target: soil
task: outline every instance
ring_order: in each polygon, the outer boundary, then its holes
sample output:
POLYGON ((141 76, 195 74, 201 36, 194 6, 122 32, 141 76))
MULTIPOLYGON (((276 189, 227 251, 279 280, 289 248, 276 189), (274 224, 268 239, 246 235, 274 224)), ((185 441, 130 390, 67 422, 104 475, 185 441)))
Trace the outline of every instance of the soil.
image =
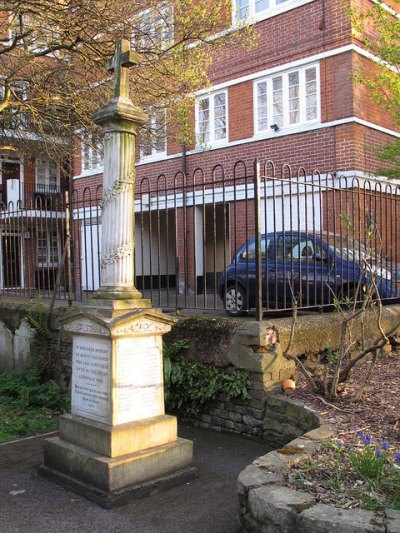
POLYGON ((319 413, 323 423, 333 424, 337 430, 337 438, 345 441, 352 438, 357 431, 363 430, 366 435, 370 435, 376 439, 382 438, 388 441, 392 450, 400 453, 400 350, 398 346, 395 351, 388 353, 383 353, 378 359, 372 375, 359 402, 355 403, 351 401, 357 392, 367 373, 370 362, 364 362, 354 368, 350 378, 345 384, 343 390, 335 402, 328 402, 313 392, 310 385, 299 371, 296 389, 290 396, 294 399, 299 400, 319 413))

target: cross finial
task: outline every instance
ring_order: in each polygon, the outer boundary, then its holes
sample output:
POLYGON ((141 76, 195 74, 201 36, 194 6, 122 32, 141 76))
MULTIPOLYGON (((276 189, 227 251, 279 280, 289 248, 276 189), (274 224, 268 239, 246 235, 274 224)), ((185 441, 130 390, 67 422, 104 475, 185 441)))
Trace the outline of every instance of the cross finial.
POLYGON ((116 46, 115 55, 107 62, 107 69, 110 71, 114 71, 114 97, 125 97, 129 98, 129 68, 138 63, 138 56, 130 48, 130 42, 124 38, 116 42, 116 46))

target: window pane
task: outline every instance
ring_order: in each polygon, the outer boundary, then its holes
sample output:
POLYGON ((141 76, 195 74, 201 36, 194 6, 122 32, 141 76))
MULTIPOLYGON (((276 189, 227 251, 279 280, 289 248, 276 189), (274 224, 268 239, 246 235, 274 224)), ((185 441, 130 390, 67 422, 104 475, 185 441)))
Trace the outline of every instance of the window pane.
POLYGON ((267 100, 267 82, 262 82, 257 85, 257 100, 258 122, 258 130, 262 131, 268 129, 268 123, 267 100))
POLYGON ((316 69, 314 66, 313 68, 307 69, 306 72, 306 82, 315 81, 316 79, 316 69))
POLYGON ((268 9, 269 5, 269 0, 256 0, 255 3, 255 12, 258 13, 267 9, 268 9))
POLYGON ((236 17, 238 20, 242 20, 245 18, 249 16, 249 0, 236 0, 236 17))
POLYGON ((273 88, 273 113, 272 122, 276 124, 280 127, 284 126, 283 125, 283 81, 282 76, 278 76, 280 77, 273 78, 272 82, 273 88))
POLYGON ((313 120, 317 119, 317 88, 316 73, 316 69, 315 67, 307 69, 305 73, 306 85, 306 120, 313 120))
POLYGON ((225 103, 226 101, 226 97, 225 93, 221 93, 214 96, 214 122, 215 140, 220 140, 226 138, 226 107, 225 103))
POLYGON ((300 122, 300 104, 299 75, 299 71, 289 73, 288 77, 289 91, 289 124, 294 124, 300 122))
POLYGON ((204 98, 199 101, 199 138, 200 142, 204 143, 208 143, 210 141, 209 128, 209 98, 204 98))

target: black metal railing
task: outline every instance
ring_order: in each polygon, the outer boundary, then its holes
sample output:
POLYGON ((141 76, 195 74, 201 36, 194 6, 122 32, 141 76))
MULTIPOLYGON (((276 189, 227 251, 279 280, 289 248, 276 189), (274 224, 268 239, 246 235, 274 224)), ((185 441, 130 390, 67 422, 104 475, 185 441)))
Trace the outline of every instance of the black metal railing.
MULTIPOLYGON (((400 214, 400 196, 395 186, 374 181, 292 169, 286 165, 277 170, 272 162, 248 164, 239 160, 229 170, 220 165, 208 170, 197 168, 191 174, 162 175, 155 179, 144 178, 136 182, 135 205, 135 285, 156 307, 205 311, 228 311, 233 315, 254 312, 260 321, 265 311, 329 308, 339 301, 349 302, 363 297, 363 291, 373 283, 375 292, 388 302, 395 302, 400 296, 400 236, 397 221, 400 214)), ((33 190, 31 196, 0 211, 0 293, 22 297, 56 297, 70 302, 84 300, 100 286, 101 214, 102 187, 74 190, 70 198, 56 191, 33 190)))

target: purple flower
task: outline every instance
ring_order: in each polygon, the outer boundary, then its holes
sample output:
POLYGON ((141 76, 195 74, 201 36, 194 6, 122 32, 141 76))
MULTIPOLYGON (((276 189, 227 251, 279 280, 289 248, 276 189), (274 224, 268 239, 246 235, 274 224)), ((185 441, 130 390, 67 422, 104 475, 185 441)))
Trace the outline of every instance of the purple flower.
POLYGON ((341 448, 339 449, 343 448, 344 445, 342 441, 337 441, 337 444, 338 448, 341 448))
POLYGON ((387 451, 389 447, 389 445, 388 441, 384 440, 380 438, 379 440, 378 438, 379 445, 384 449, 382 450, 387 451))
POLYGON ((357 434, 360 438, 362 440, 366 439, 365 438, 365 434, 362 430, 358 430, 357 433, 357 434))
POLYGON ((379 459, 382 457, 382 453, 380 449, 378 449, 380 448, 376 449, 375 454, 378 460, 379 459))
POLYGON ((371 436, 366 436, 364 433, 361 437, 361 434, 360 437, 363 442, 365 446, 367 446, 371 444, 371 436))
POLYGON ((395 461, 399 463, 400 463, 400 453, 398 453, 395 457, 395 461))

